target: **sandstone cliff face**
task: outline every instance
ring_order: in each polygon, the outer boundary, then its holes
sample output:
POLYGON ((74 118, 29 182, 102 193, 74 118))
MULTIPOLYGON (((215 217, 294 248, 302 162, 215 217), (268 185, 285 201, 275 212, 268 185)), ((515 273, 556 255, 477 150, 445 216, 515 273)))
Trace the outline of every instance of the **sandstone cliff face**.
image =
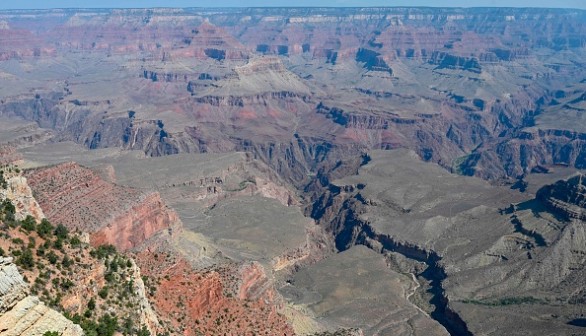
POLYGON ((12 262, 12 258, 6 258, 0 257, 0 335, 5 336, 18 336, 23 335, 40 336, 49 331, 55 331, 64 336, 80 336, 84 334, 80 326, 75 324, 56 311, 45 306, 37 297, 31 296, 27 296, 28 290, 28 286, 24 281, 16 266, 12 262))
POLYGON ((432 64, 437 65, 437 69, 458 69, 478 73, 482 71, 481 67, 477 59, 473 58, 452 55, 448 53, 442 52, 434 52, 431 57, 432 58, 428 61, 432 64))
POLYGON ((165 205, 158 193, 149 193, 130 188, 123 187, 104 181, 96 174, 90 170, 73 163, 66 163, 54 167, 37 169, 27 172, 31 187, 36 194, 39 202, 51 222, 64 224, 72 229, 90 233, 90 241, 92 245, 111 244, 122 250, 127 250, 138 246, 143 242, 158 233, 171 228, 178 223, 178 218, 174 212, 165 205))
POLYGON ((338 52, 356 48, 366 41, 371 48, 382 49, 386 55, 397 57, 426 58, 437 49, 449 48, 461 54, 490 54, 495 58, 507 60, 516 48, 504 46, 526 45, 530 47, 548 47, 558 50, 578 48, 584 44, 582 27, 579 23, 580 14, 572 11, 519 9, 505 12, 480 9, 447 9, 437 10, 405 8, 339 9, 315 9, 308 13, 284 9, 268 11, 262 8, 235 11, 193 9, 173 9, 115 10, 78 13, 64 10, 47 22, 34 22, 35 34, 30 31, 30 18, 43 18, 43 12, 31 12, 24 18, 9 16, 3 17, 0 34, 6 42, 0 50, 0 59, 54 55, 59 50, 126 52, 148 52, 158 59, 175 59, 179 57, 219 58, 221 54, 227 59, 243 59, 250 55, 251 51, 281 55, 296 55, 327 50, 338 52), (527 30, 537 35, 535 39, 522 39, 527 30), (309 33, 303 29, 304 25, 317 28, 309 33), (460 34, 464 26, 470 34, 460 34), (499 36, 499 39, 489 39, 490 35, 499 36), (61 36, 68 36, 67 42, 62 40, 61 36))
POLYGON ((179 220, 175 213, 165 205, 158 193, 152 193, 144 196, 138 199, 138 204, 134 205, 129 209, 125 209, 124 213, 113 219, 107 226, 102 228, 90 235, 90 243, 95 246, 106 244, 113 244, 119 249, 124 251, 138 246, 161 231, 168 229, 170 232, 179 220))

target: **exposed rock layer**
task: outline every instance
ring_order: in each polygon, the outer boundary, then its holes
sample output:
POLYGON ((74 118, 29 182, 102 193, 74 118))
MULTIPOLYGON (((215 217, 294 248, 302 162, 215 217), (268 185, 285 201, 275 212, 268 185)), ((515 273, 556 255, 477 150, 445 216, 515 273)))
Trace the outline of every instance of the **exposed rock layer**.
POLYGON ((27 172, 31 186, 47 216, 51 222, 64 224, 72 229, 90 233, 90 242, 94 245, 113 244, 123 251, 137 246, 154 235, 165 230, 170 230, 178 221, 176 214, 164 204, 158 193, 149 193, 130 188, 118 186, 103 180, 90 170, 73 163, 67 163, 48 168, 37 169, 27 172))

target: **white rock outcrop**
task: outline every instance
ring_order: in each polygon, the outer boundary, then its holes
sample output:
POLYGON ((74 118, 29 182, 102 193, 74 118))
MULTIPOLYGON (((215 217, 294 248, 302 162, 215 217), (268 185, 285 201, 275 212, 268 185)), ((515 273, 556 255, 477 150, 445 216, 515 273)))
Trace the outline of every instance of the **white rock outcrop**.
POLYGON ((27 292, 28 286, 24 281, 15 264, 13 264, 13 259, 0 257, 0 314, 4 313, 15 305, 21 300, 27 296, 27 292))
POLYGON ((21 335, 34 336, 41 336, 48 331, 54 331, 63 336, 77 336, 84 335, 83 331, 80 326, 75 324, 56 311, 48 307, 36 297, 29 296, 19 302, 9 311, 0 316, 0 336, 17 336, 21 335))

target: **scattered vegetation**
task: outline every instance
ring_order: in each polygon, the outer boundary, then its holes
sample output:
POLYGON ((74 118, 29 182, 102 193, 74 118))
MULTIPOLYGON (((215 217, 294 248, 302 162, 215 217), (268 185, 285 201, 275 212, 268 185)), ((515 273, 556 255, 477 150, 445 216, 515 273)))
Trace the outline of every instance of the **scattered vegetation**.
POLYGON ((44 333, 43 336, 61 336, 58 332, 54 331, 48 331, 44 333))
MULTIPOLYGON (((126 323, 119 323, 119 321, 138 321, 140 312, 139 305, 133 278, 132 262, 129 258, 119 253, 113 245, 104 245, 93 249, 87 244, 83 243, 77 233, 71 233, 63 224, 53 225, 47 218, 37 222, 34 217, 28 216, 20 221, 14 219, 15 209, 11 201, 7 200, 0 203, 0 244, 9 250, 0 247, 0 256, 12 255, 31 285, 31 294, 36 295, 50 307, 59 311, 74 322, 80 325, 87 336, 110 336, 118 332, 124 335, 151 335, 145 326, 126 323), (107 285, 98 288, 94 296, 82 296, 86 308, 83 314, 71 314, 62 307, 62 300, 69 295, 77 296, 74 291, 79 290, 75 281, 77 274, 96 274, 101 274, 107 285), (117 312, 113 316, 112 311, 117 312)), ((45 335, 51 336, 60 334, 49 330, 45 335)))

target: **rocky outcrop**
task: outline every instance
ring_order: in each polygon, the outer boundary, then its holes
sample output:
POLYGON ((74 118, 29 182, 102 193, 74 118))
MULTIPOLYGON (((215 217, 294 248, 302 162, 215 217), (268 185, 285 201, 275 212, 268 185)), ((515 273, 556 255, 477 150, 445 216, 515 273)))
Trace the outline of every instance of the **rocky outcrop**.
POLYGON ((454 55, 444 52, 434 52, 430 58, 429 63, 437 65, 436 69, 452 69, 469 71, 475 73, 481 73, 482 69, 478 61, 478 59, 474 58, 458 56, 454 55))
POLYGON ((177 50, 177 49, 170 52, 172 58, 178 58, 188 56, 204 59, 209 58, 217 61, 230 60, 244 60, 250 58, 250 52, 236 39, 227 32, 223 27, 219 27, 214 25, 207 20, 197 27, 191 30, 191 34, 183 39, 184 48, 177 50))
POLYGON ((75 324, 56 311, 45 306, 37 297, 31 296, 27 296, 28 290, 28 286, 24 281, 16 266, 12 262, 12 258, 6 258, 0 257, 0 336, 18 336, 22 335, 41 336, 48 331, 54 331, 64 336, 80 336, 84 334, 80 326, 75 324))
POLYGON ((246 65, 239 67, 235 69, 236 73, 240 76, 248 76, 260 73, 267 73, 271 72, 280 73, 286 73, 287 70, 282 61, 276 57, 272 57, 267 56, 263 57, 258 57, 250 60, 246 65))
POLYGON ((8 258, 0 257, 0 315, 4 314, 7 310, 11 309, 14 305, 22 299, 27 296, 28 286, 24 281, 15 264, 13 264, 13 258, 8 258))
POLYGON ((183 334, 201 334, 227 333, 246 334, 253 330, 264 333, 292 335, 293 331, 283 316, 278 313, 275 301, 276 293, 262 267, 256 263, 240 265, 226 265, 198 271, 193 270, 184 260, 180 259, 166 265, 144 254, 139 259, 143 264, 140 268, 149 275, 157 279, 158 284, 156 292, 152 298, 155 310, 163 317, 174 317, 168 323, 183 334))
POLYGON ((240 270, 240 276, 241 282, 238 291, 238 298, 241 300, 247 300, 256 301, 268 295, 265 299, 274 300, 274 293, 271 292, 272 288, 272 283, 265 272, 263 266, 256 262, 251 262, 253 263, 243 265, 240 270))
POLYGON ((41 336, 48 331, 53 331, 63 336, 80 336, 84 335, 82 328, 69 320, 55 310, 49 308, 36 297, 28 296, 17 304, 9 311, 0 316, 0 335, 5 336, 18 336, 20 335, 41 336))
POLYGON ((388 72, 391 76, 394 72, 383 58, 381 54, 372 50, 366 49, 361 47, 356 54, 356 61, 364 64, 364 67, 371 71, 375 71, 388 72))
POLYGON ((145 79, 149 79, 155 82, 159 81, 171 83, 178 82, 183 82, 187 83, 191 78, 192 76, 187 74, 173 73, 161 73, 154 71, 146 69, 142 71, 141 77, 145 79))
POLYGON ((512 49, 496 48, 492 48, 488 52, 482 53, 479 57, 479 61, 482 62, 494 63, 499 62, 508 62, 526 58, 530 56, 530 50, 527 48, 518 48, 512 49))
POLYGON ((537 192, 537 198, 543 202, 550 210, 569 220, 574 219, 586 221, 586 179, 583 174, 579 174, 567 180, 559 181, 552 185, 549 185, 542 188, 537 192))
POLYGON ((106 244, 113 244, 119 249, 124 251, 139 246, 148 239, 165 230, 172 231, 179 220, 174 211, 167 207, 158 193, 153 193, 142 196, 136 200, 136 204, 127 209, 122 210, 122 214, 110 220, 108 224, 97 231, 90 235, 90 243, 95 246, 106 244))
POLYGON ((0 199, 10 199, 14 206, 16 211, 15 216, 16 220, 21 220, 29 216, 33 216, 38 221, 45 217, 44 213, 34 197, 31 189, 28 184, 27 179, 20 174, 15 172, 11 173, 8 172, 4 175, 7 182, 7 189, 0 188, 0 199))
POLYGON ((133 284, 136 297, 138 298, 139 321, 139 325, 147 327, 151 334, 156 334, 161 327, 159 320, 148 299, 146 287, 141 275, 141 270, 132 259, 131 262, 131 270, 130 280, 133 284))
POLYGON ((168 208, 157 193, 145 192, 130 188, 118 186, 103 180, 95 173, 74 163, 67 163, 52 167, 33 170, 27 172, 31 187, 37 196, 37 198, 47 217, 51 222, 64 224, 71 229, 90 233, 90 241, 93 245, 112 244, 122 250, 126 250, 136 247, 158 233, 168 233, 178 222, 178 218, 174 211, 168 208))
POLYGON ((308 335, 311 336, 364 336, 364 333, 359 329, 341 329, 343 330, 339 330, 331 332, 319 332, 314 334, 308 335))

